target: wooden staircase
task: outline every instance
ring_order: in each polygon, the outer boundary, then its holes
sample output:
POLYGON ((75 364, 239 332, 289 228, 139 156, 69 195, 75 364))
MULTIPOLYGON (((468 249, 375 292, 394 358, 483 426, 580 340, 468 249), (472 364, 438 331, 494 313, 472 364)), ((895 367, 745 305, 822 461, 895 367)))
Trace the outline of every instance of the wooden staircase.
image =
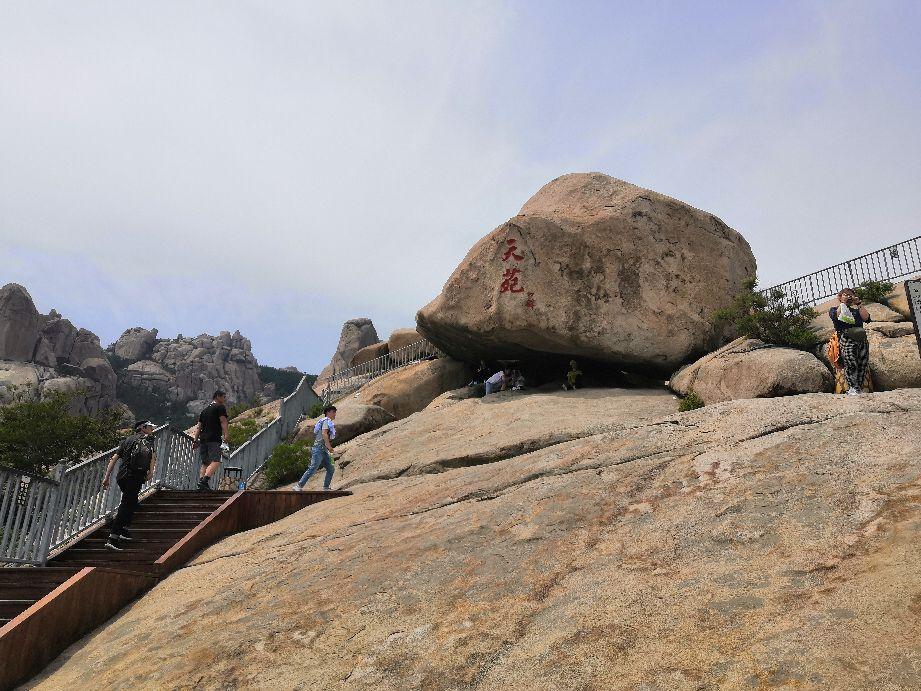
POLYGON ((210 491, 206 492, 161 490, 141 501, 129 530, 133 540, 121 542, 124 551, 114 551, 104 546, 109 534, 108 526, 103 525, 89 532, 48 561, 47 566, 0 568, 0 690, 11 688, 36 673, 68 646, 90 630, 104 622, 162 578, 183 565, 198 551, 228 535, 270 523, 316 502, 352 494, 346 491, 308 492, 210 491))

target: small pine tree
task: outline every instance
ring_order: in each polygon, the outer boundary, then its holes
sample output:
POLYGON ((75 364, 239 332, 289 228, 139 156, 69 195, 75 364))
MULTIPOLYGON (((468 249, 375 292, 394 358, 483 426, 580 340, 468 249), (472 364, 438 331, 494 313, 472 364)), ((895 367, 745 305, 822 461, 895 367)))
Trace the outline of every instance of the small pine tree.
POLYGON ((891 282, 867 280, 863 282, 854 289, 857 295, 863 303, 873 303, 888 304, 888 295, 893 291, 894 286, 891 282))
POLYGON ((788 297, 781 289, 775 288, 764 294, 755 290, 757 284, 755 279, 750 279, 744 286, 743 291, 735 297, 731 306, 717 311, 714 316, 715 323, 720 327, 731 326, 741 336, 757 339, 772 344, 805 350, 809 350, 817 345, 818 339, 810 324, 816 316, 815 309, 797 299, 788 297))
POLYGON ((678 407, 679 412, 686 412, 704 407, 706 405, 701 398, 691 389, 686 396, 680 400, 678 407))

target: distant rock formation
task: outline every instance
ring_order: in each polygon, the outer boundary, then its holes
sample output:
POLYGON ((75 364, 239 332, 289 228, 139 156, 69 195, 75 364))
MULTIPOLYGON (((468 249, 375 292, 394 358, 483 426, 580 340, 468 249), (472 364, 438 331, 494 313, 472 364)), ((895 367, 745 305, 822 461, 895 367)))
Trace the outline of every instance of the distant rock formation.
POLYGON ((220 389, 226 392, 229 403, 246 402, 263 392, 256 358, 252 354, 250 341, 238 332, 222 331, 216 336, 205 334, 192 338, 180 336, 174 339, 156 339, 157 330, 135 327, 125 331, 108 350, 128 365, 121 373, 123 386, 175 403, 184 404, 189 414, 196 414, 209 403, 215 390, 220 389))
POLYGON ((350 367, 352 359, 358 351, 367 346, 379 343, 380 339, 371 320, 367 318, 357 318, 346 321, 343 326, 337 348, 329 364, 319 375, 318 383, 326 382, 333 373, 350 367))
POLYGON ((0 361, 0 404, 8 403, 16 398, 23 400, 37 400, 57 392, 74 394, 71 405, 74 413, 95 414, 116 405, 116 374, 107 360, 96 335, 85 329, 79 329, 53 309, 48 315, 39 314, 27 290, 21 285, 11 283, 0 289, 0 361))
POLYGON ((564 175, 547 184, 524 205, 520 213, 476 243, 446 283, 441 294, 417 314, 418 331, 447 354, 460 359, 545 359, 547 355, 582 357, 628 369, 634 367, 668 373, 688 359, 718 345, 712 312, 726 306, 755 272, 755 260, 746 239, 715 216, 658 193, 597 173, 564 175))

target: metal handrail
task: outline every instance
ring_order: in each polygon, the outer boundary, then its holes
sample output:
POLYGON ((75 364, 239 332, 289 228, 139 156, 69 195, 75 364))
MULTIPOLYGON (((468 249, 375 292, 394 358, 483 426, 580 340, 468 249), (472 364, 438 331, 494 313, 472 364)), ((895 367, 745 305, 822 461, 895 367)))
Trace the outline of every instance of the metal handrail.
MULTIPOLYGON (((122 497, 116 482, 103 489, 102 482, 109 460, 118 448, 113 448, 70 466, 57 468, 50 479, 11 469, 0 469, 0 563, 11 565, 44 564, 52 553, 60 551, 111 516, 122 497)), ((293 431, 297 423, 319 399, 304 377, 294 392, 282 400, 277 418, 231 454, 227 464, 242 467, 247 481, 262 467, 274 448, 293 431)), ((153 431, 158 463, 154 475, 142 486, 141 497, 148 495, 160 488, 193 489, 197 486, 200 464, 191 436, 163 425, 153 431)), ((218 487, 223 476, 223 468, 214 480, 218 487)))
POLYGON ((404 347, 356 366, 334 373, 327 381, 323 391, 324 399, 327 404, 331 403, 334 397, 340 398, 359 388, 374 379, 396 369, 433 357, 443 357, 444 355, 438 348, 426 340, 422 339, 404 347))
POLYGON ((781 291, 786 300, 797 300, 804 304, 817 304, 823 300, 837 295, 840 290, 846 287, 855 287, 865 281, 890 281, 921 272, 921 235, 909 239, 785 282, 760 291, 765 297, 774 291, 781 291))

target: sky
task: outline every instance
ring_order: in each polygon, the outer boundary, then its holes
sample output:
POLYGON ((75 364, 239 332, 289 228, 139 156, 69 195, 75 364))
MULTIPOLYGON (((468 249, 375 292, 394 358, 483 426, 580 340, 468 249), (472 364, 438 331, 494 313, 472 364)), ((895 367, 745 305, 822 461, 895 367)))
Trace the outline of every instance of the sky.
POLYGON ((565 172, 600 171, 711 211, 747 238, 758 261, 760 282, 765 287, 919 234, 921 211, 921 3, 888 1, 654 2, 525 1, 329 2, 0 0, 0 281, 25 284, 42 313, 54 308, 108 344, 131 326, 157 327, 162 337, 239 330, 251 339, 259 362, 317 372, 330 360, 345 319, 371 317, 381 337, 414 322, 415 311, 433 299, 472 244, 516 213, 540 186, 565 172))

